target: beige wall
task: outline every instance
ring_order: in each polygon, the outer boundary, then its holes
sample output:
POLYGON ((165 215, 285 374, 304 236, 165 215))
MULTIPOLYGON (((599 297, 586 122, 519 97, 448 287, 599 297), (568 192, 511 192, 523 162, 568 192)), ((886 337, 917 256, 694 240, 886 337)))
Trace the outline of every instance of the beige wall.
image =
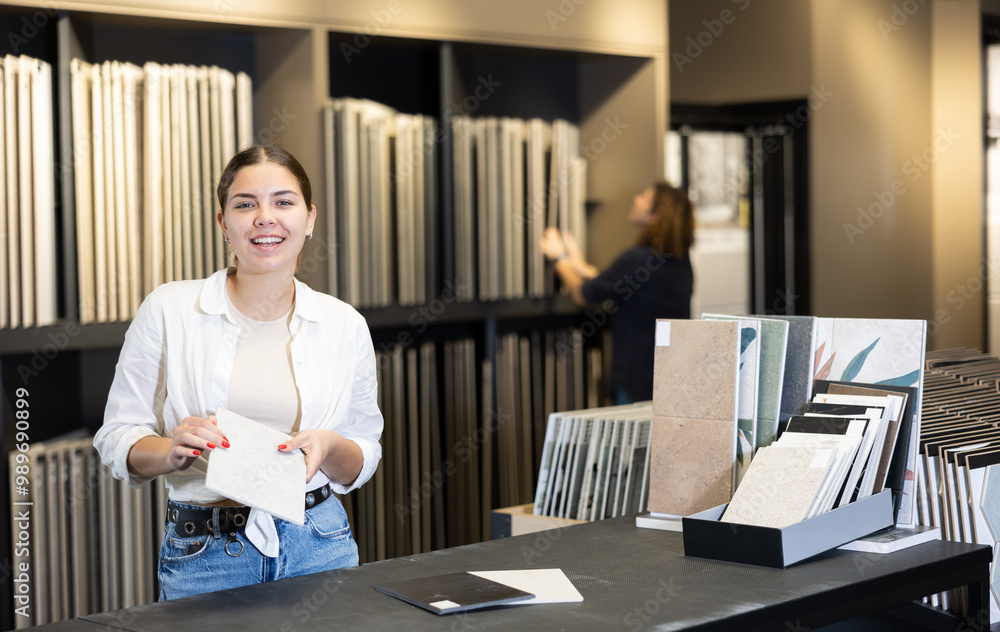
POLYGON ((673 102, 709 104, 766 101, 799 98, 808 93, 810 82, 810 2, 798 0, 669 0, 669 19, 670 89, 673 102))
POLYGON ((890 1, 846 0, 836 3, 819 1, 813 5, 813 81, 834 95, 813 117, 811 157, 812 186, 813 308, 817 315, 896 318, 927 318, 932 296, 931 174, 915 167, 910 157, 921 154, 931 143, 930 10, 916 13, 905 26, 886 40, 875 24, 891 14, 890 1))
MULTIPOLYGON (((812 114, 810 132, 812 313, 824 316, 919 318, 929 320, 929 349, 962 345, 983 348, 983 296, 980 278, 983 232, 983 193, 982 104, 979 0, 756 0, 680 74, 671 62, 670 89, 674 102, 715 104, 802 98, 817 88, 833 94, 812 114)), ((705 30, 702 21, 743 2, 670 0, 670 55, 674 55, 692 31, 705 30)))
POLYGON ((941 151, 933 169, 934 311, 929 329, 931 348, 943 348, 965 345, 983 348, 986 342, 978 338, 983 330, 985 291, 982 281, 985 274, 983 240, 984 178, 982 127, 983 116, 982 97, 978 89, 982 77, 980 40, 969 35, 980 31, 979 3, 975 0, 936 1, 933 5, 932 46, 933 128, 935 136, 954 138, 946 151, 941 151))
MULTIPOLYGON (((505 2, 486 0, 163 0, 156 1, 108 0, 96 2, 61 0, 59 9, 94 11, 277 26, 311 27, 320 26, 342 31, 436 39, 448 38, 486 42, 522 43, 594 50, 604 47, 618 51, 630 49, 640 52, 661 49, 665 44, 666 7, 664 2, 649 0, 509 0, 505 2)), ((26 0, 19 5, 49 7, 51 0, 26 0)))

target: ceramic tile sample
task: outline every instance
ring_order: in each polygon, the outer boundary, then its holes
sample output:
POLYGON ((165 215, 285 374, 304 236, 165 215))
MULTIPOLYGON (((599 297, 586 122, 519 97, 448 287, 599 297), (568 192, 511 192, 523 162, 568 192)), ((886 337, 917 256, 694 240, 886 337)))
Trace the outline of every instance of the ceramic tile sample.
POLYGON ((739 348, 738 323, 722 321, 657 320, 657 347, 655 351, 653 400, 653 415, 680 418, 723 420, 735 421, 737 398, 736 386, 739 348))
POLYGON ((216 414, 217 424, 230 441, 231 448, 212 450, 206 476, 206 488, 239 502, 300 525, 304 524, 304 498, 306 474, 305 461, 300 451, 285 454, 278 451, 277 446, 289 440, 290 436, 220 407, 216 414))
POLYGON ((690 515, 728 502, 732 494, 732 480, 735 457, 735 421, 659 418, 654 416, 652 424, 652 445, 649 499, 648 509, 653 512, 681 515, 690 515))
POLYGON ((648 509, 655 512, 687 515, 728 502, 732 491, 732 473, 736 455, 736 419, 740 336, 738 322, 729 321, 657 320, 649 500, 648 509))
POLYGON ((760 325, 760 321, 719 314, 703 314, 703 320, 725 320, 738 322, 740 329, 740 352, 738 370, 737 411, 737 427, 736 464, 733 471, 733 489, 737 487, 750 462, 754 451, 757 419, 758 388, 760 325))
POLYGON ((814 378, 902 386, 914 386, 918 388, 907 456, 904 489, 904 500, 901 504, 897 518, 897 526, 913 526, 916 515, 914 485, 922 401, 923 373, 926 345, 926 320, 821 318, 817 322, 816 349, 814 356, 814 378))
POLYGON ((758 372, 758 393, 757 426, 755 436, 755 449, 771 444, 775 439, 780 412, 786 367, 789 323, 781 320, 760 319, 760 364, 758 372))
POLYGON ((786 447, 775 445, 760 449, 740 486, 722 517, 723 522, 781 528, 797 523, 806 518, 809 508, 833 465, 835 450, 828 448, 804 447, 786 447))
POLYGON ((779 421, 787 420, 794 414, 800 413, 811 397, 812 391, 812 380, 811 375, 814 359, 817 318, 810 316, 770 316, 766 318, 780 320, 788 323, 788 328, 784 372, 781 394, 779 421))
POLYGON ((985 477, 980 505, 984 518, 995 541, 1000 539, 1000 494, 1000 465, 993 465, 986 468, 985 477))

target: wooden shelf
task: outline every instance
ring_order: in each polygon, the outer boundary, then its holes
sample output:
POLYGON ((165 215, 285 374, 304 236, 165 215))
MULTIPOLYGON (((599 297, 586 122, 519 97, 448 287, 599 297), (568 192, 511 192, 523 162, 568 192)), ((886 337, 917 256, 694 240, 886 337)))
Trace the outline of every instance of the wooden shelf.
POLYGON ((47 353, 52 349, 65 350, 107 349, 121 347, 129 322, 81 325, 70 321, 62 321, 54 325, 42 327, 0 330, 0 355, 20 354, 47 353))
POLYGON ((566 316, 580 313, 581 309, 567 297, 558 296, 536 299, 520 299, 505 301, 462 303, 436 300, 422 306, 396 306, 387 308, 359 310, 365 317, 370 328, 404 328, 409 327, 422 329, 429 326, 468 322, 476 322, 488 319, 534 319, 552 316, 566 316))

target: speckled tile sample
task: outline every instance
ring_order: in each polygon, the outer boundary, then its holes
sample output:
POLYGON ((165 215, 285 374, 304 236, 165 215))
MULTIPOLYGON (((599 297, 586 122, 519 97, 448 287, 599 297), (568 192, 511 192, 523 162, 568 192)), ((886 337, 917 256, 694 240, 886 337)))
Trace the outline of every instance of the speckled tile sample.
POLYGON ((300 525, 304 524, 304 498, 306 474, 305 461, 301 452, 283 453, 278 451, 277 446, 289 440, 290 436, 220 407, 216 413, 217 423, 230 441, 231 447, 227 449, 220 448, 212 451, 206 476, 206 487, 231 499, 300 525))
POLYGON ((750 466, 741 486, 737 491, 720 521, 741 524, 780 528, 802 521, 807 517, 809 509, 834 463, 835 450, 828 448, 806 447, 786 447, 778 444, 760 449, 750 466))

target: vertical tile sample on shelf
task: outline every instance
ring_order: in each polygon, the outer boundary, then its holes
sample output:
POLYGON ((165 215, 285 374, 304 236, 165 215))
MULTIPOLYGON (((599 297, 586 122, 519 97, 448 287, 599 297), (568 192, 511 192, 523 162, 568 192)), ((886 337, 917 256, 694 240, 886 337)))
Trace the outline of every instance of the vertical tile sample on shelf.
POLYGON ((904 500, 899 509, 897 524, 901 526, 913 526, 916 515, 916 498, 914 487, 923 387, 923 370, 926 347, 926 320, 819 318, 817 322, 816 351, 814 355, 813 378, 896 386, 917 387, 917 393, 907 457, 903 496, 904 500))
MULTIPOLYGON (((988 533, 979 538, 980 543, 988 543, 987 538, 992 539, 994 550, 1000 553, 1000 549, 996 545, 996 541, 1000 539, 1000 486, 1000 465, 991 465, 985 468, 979 500, 979 508, 984 521, 987 525, 988 533)), ((1000 599, 1000 583, 996 571, 997 560, 995 556, 991 570, 990 584, 991 590, 991 605, 996 608, 1000 599)))
POLYGON ((55 197, 54 158, 54 128, 51 66, 47 63, 32 59, 32 98, 34 109, 32 123, 34 207, 33 218, 34 222, 33 231, 35 240, 34 255, 35 282, 34 286, 35 326, 44 326, 54 324, 57 318, 55 197))
POLYGON ((653 512, 688 515, 728 502, 732 492, 732 472, 736 459, 737 394, 740 347, 740 327, 736 321, 718 321, 657 320, 654 374, 654 410, 651 443, 649 510, 653 512))
POLYGON ((760 366, 758 376, 758 394, 757 425, 755 437, 755 449, 772 444, 776 436, 782 399, 786 369, 789 323, 784 321, 762 318, 760 322, 760 366))
POLYGON ((0 58, 0 329, 6 328, 8 324, 8 310, 9 292, 7 280, 8 276, 7 269, 8 265, 7 258, 8 243, 10 239, 7 233, 7 223, 6 170, 6 150, 4 149, 7 145, 5 129, 6 106, 3 90, 4 77, 5 73, 4 60, 0 58))
POLYGON ((703 314, 703 320, 734 320, 739 323, 740 333, 739 381, 737 415, 737 447, 736 463, 733 473, 733 489, 736 489, 752 458, 756 443, 756 435, 759 389, 761 326, 761 320, 714 314, 703 314))
POLYGON ((20 184, 19 165, 19 144, 17 140, 19 132, 18 120, 19 102, 17 97, 19 65, 18 58, 12 55, 6 55, 4 59, 4 93, 5 109, 4 113, 5 143, 5 173, 7 200, 6 233, 9 237, 6 241, 7 245, 7 261, 9 302, 8 327, 21 327, 20 237, 19 188, 20 184))
POLYGON ((812 368, 814 363, 815 343, 818 318, 810 316, 768 316, 768 319, 780 320, 788 323, 787 340, 783 381, 781 391, 779 421, 787 421, 792 415, 797 414, 805 407, 812 395, 812 368))

